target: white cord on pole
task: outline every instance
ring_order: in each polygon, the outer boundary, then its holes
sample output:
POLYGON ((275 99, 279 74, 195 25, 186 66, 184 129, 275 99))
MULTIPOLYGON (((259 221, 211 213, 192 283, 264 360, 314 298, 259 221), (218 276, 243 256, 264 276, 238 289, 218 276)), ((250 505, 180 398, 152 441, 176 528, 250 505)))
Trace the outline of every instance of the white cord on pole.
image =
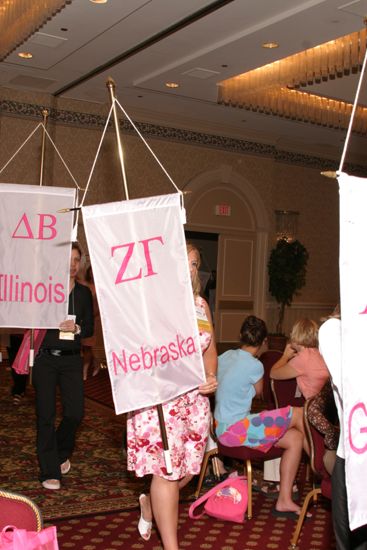
POLYGON ((10 164, 15 157, 20 151, 23 147, 31 138, 41 125, 42 127, 43 125, 43 123, 39 123, 31 133, 17 150, 12 156, 1 169, 0 171, 0 175, 6 167, 10 164))
POLYGON ((39 123, 30 134, 17 150, 1 169, 0 174, 4 171, 6 167, 10 164, 15 157, 41 126, 50 141, 63 164, 73 181, 78 190, 81 190, 76 180, 68 167, 62 157, 54 142, 48 132, 44 124, 43 123, 39 123))
POLYGON ((358 84, 353 106, 351 116, 349 123, 346 139, 345 141, 341 159, 339 167, 338 172, 342 172, 343 167, 347 149, 354 119, 355 113, 357 107, 359 96, 360 91, 365 70, 367 59, 367 47, 366 50, 364 59, 358 84))
POLYGON ((84 203, 85 198, 87 194, 91 180, 97 160, 99 155, 103 140, 104 139, 111 116, 113 108, 113 101, 112 103, 109 112, 100 141, 97 150, 93 163, 88 179, 82 199, 82 200, 79 206, 82 207, 84 203))
POLYGON ((46 134, 53 146, 55 150, 63 164, 73 181, 78 190, 81 190, 76 180, 71 172, 68 167, 64 160, 55 144, 47 130, 43 123, 42 122, 42 127, 43 127, 46 134))
POLYGON ((149 145, 145 139, 142 135, 137 127, 124 109, 121 105, 117 99, 116 98, 116 102, 126 117, 137 133, 148 149, 165 174, 177 191, 177 192, 182 193, 182 192, 177 186, 154 152, 149 145))

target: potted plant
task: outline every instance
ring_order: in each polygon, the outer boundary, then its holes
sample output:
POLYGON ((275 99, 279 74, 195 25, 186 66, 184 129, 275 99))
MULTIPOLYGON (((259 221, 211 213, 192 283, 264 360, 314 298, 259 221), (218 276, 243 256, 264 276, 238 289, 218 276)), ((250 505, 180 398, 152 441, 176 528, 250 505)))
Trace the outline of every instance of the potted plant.
POLYGON ((297 240, 290 242, 281 238, 271 252, 268 263, 269 291, 279 304, 279 309, 278 320, 276 326, 276 334, 281 336, 285 339, 283 328, 284 315, 286 306, 290 306, 296 293, 305 285, 307 263, 309 255, 305 247, 297 240))

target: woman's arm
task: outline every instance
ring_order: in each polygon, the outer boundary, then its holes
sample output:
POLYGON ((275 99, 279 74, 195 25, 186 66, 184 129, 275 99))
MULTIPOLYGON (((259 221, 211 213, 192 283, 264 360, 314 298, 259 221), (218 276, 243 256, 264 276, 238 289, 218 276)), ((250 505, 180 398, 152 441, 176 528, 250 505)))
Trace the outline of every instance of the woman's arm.
POLYGON ((290 365, 287 363, 296 355, 296 351, 292 348, 290 344, 287 344, 282 356, 273 366, 270 371, 270 378, 278 380, 285 380, 289 379, 296 378, 298 374, 296 370, 290 365))
POLYGON ((208 304, 204 300, 204 306, 207 318, 210 324, 211 328, 211 335, 212 333, 211 341, 208 347, 205 351, 203 355, 203 359, 206 376, 206 383, 199 386, 200 393, 204 394, 208 394, 213 393, 216 389, 218 385, 216 378, 217 368, 217 354, 214 334, 211 315, 210 310, 208 304))
POLYGON ((262 377, 259 381, 254 384, 254 388, 256 392, 256 397, 262 397, 263 391, 263 379, 262 377))

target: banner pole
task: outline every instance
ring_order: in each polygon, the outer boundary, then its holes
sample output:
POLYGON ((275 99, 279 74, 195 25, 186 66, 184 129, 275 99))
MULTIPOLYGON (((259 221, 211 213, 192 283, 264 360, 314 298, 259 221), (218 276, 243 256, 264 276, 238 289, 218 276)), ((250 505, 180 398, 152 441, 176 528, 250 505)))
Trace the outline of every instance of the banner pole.
MULTIPOLYGON (((106 83, 108 89, 113 110, 113 117, 116 135, 117 147, 119 156, 121 172, 124 185, 125 194, 126 200, 129 200, 129 195, 126 176, 120 130, 116 107, 116 100, 115 91, 116 87, 113 79, 109 77, 106 83)), ((158 416, 162 442, 167 474, 172 474, 172 466, 165 423, 162 404, 156 405, 158 416)))
MULTIPOLYGON (((44 171, 45 146, 45 144, 47 119, 50 112, 46 109, 42 109, 43 123, 43 127, 41 147, 40 172, 39 185, 41 186, 43 185, 44 171)), ((32 369, 34 365, 34 328, 31 329, 30 340, 29 363, 29 383, 32 384, 32 369)))
POLYGON ((41 154, 40 171, 40 175, 39 186, 43 186, 44 170, 45 146, 46 130, 47 119, 49 114, 49 112, 46 108, 42 110, 43 122, 42 142, 41 149, 41 154))
POLYGON ((106 83, 110 96, 113 112, 113 116, 115 128, 117 145, 120 163, 120 167, 124 186, 125 196, 126 200, 129 200, 129 195, 124 162, 122 145, 120 133, 119 122, 117 114, 115 96, 115 90, 116 88, 114 80, 110 77, 109 77, 106 83))

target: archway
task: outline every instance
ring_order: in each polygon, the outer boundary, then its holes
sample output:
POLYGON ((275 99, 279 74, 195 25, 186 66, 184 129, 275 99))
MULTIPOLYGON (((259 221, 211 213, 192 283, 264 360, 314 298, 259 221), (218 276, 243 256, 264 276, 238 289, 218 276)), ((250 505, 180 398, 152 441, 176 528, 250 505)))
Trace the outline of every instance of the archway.
POLYGON ((217 290, 215 304, 215 324, 217 340, 233 342, 238 340, 238 328, 244 316, 253 313, 264 319, 266 314, 266 288, 267 278, 266 271, 268 248, 269 220, 263 201, 253 185, 230 166, 226 165, 199 175, 192 179, 184 188, 188 222, 186 228, 191 231, 218 234, 217 290))

